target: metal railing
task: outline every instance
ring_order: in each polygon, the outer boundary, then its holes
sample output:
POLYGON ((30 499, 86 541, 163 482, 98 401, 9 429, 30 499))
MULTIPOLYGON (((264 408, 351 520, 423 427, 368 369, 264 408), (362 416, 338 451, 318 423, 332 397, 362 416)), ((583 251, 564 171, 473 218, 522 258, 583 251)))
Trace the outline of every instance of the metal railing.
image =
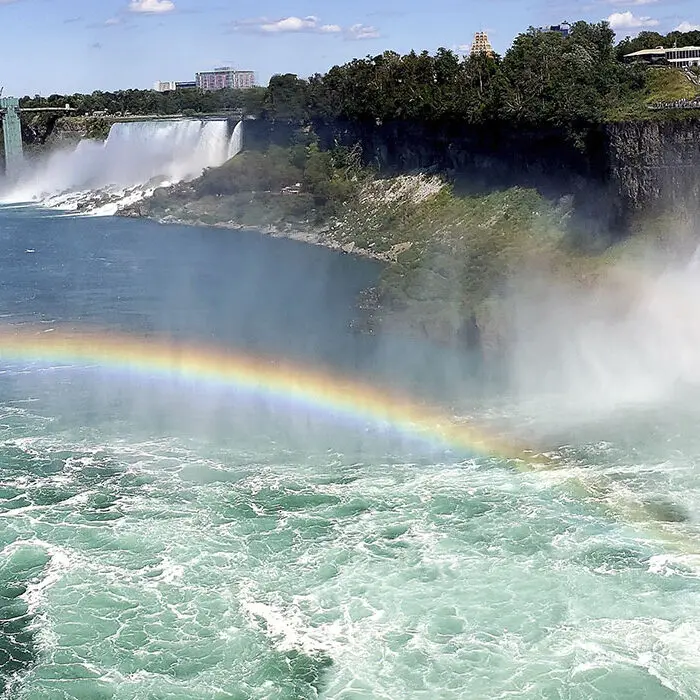
POLYGON ((672 101, 652 103, 648 105, 648 109, 655 111, 675 109, 679 109, 700 110, 700 97, 690 99, 684 99, 672 101))

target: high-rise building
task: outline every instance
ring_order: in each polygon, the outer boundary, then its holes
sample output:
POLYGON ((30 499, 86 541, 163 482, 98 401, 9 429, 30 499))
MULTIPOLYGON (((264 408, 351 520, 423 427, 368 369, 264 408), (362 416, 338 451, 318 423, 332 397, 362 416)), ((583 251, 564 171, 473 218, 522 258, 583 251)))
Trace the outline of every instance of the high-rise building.
POLYGON ((197 87, 203 90, 240 89, 246 89, 255 86, 255 75, 253 71, 245 71, 235 70, 230 67, 220 67, 212 71, 198 72, 196 75, 196 83, 197 87))
POLYGON ((484 54, 490 57, 494 57, 495 53, 490 43, 486 32, 476 32, 470 53, 471 55, 484 54))

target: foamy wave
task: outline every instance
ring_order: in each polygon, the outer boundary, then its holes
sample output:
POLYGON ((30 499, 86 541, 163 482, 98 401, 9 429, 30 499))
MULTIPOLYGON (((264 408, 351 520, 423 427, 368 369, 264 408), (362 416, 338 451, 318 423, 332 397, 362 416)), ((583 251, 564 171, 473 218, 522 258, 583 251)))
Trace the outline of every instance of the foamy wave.
POLYGON ((312 629, 298 609, 291 609, 283 610, 271 604, 256 601, 252 590, 244 588, 239 597, 241 608, 252 627, 261 631, 273 642, 278 650, 283 652, 287 651, 298 650, 310 655, 318 654, 324 651, 325 641, 322 637, 322 632, 320 628, 312 629))

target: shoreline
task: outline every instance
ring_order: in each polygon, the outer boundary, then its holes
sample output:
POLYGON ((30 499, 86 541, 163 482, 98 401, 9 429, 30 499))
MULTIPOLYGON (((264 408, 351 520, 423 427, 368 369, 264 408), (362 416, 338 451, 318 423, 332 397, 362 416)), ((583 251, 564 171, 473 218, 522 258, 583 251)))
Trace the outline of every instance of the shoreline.
POLYGON ((313 213, 306 210, 299 216, 284 217, 284 208, 269 210, 264 204, 246 208, 245 204, 235 207, 222 206, 218 197, 198 197, 192 183, 179 183, 155 190, 136 202, 126 203, 118 208, 114 215, 129 218, 145 218, 164 224, 175 224, 233 230, 250 230, 275 238, 285 238, 393 266, 399 263, 401 256, 423 241, 404 230, 397 230, 395 220, 403 222, 423 209, 428 212, 441 193, 449 192, 449 186, 442 177, 421 172, 394 176, 390 178, 367 178, 357 185, 357 198, 351 202, 344 201, 341 208, 317 224, 311 223, 313 213), (240 218, 251 218, 251 223, 241 223, 240 218), (268 218, 276 218, 275 222, 263 223, 268 218))
POLYGON ((184 219, 173 216, 154 217, 146 215, 130 213, 126 210, 118 210, 113 216, 124 218, 145 219, 153 221, 163 225, 176 225, 211 228, 235 231, 251 231, 275 238, 284 238, 354 256, 388 264, 395 261, 395 255, 390 250, 386 253, 377 253, 369 249, 358 246, 353 242, 343 244, 327 236, 328 229, 304 229, 287 226, 283 228, 269 224, 265 225, 243 224, 234 221, 210 223, 196 219, 184 219))

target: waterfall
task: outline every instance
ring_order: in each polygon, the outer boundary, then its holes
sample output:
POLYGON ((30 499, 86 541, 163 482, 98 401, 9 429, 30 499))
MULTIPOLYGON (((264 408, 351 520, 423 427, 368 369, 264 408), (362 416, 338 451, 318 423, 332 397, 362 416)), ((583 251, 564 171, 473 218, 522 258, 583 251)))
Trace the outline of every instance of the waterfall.
POLYGON ((233 158, 241 152, 243 148, 243 122, 238 122, 233 131, 228 148, 228 159, 233 158))
POLYGON ((116 199, 127 191, 140 198, 158 186, 197 178, 205 168, 219 166, 228 159, 236 133, 229 139, 226 120, 207 120, 186 119, 114 123, 105 142, 84 139, 74 148, 57 151, 37 161, 24 174, 11 191, 0 196, 0 201, 40 201, 61 207, 63 202, 70 202, 69 208, 77 208, 76 201, 96 200, 96 190, 102 199, 116 199))

